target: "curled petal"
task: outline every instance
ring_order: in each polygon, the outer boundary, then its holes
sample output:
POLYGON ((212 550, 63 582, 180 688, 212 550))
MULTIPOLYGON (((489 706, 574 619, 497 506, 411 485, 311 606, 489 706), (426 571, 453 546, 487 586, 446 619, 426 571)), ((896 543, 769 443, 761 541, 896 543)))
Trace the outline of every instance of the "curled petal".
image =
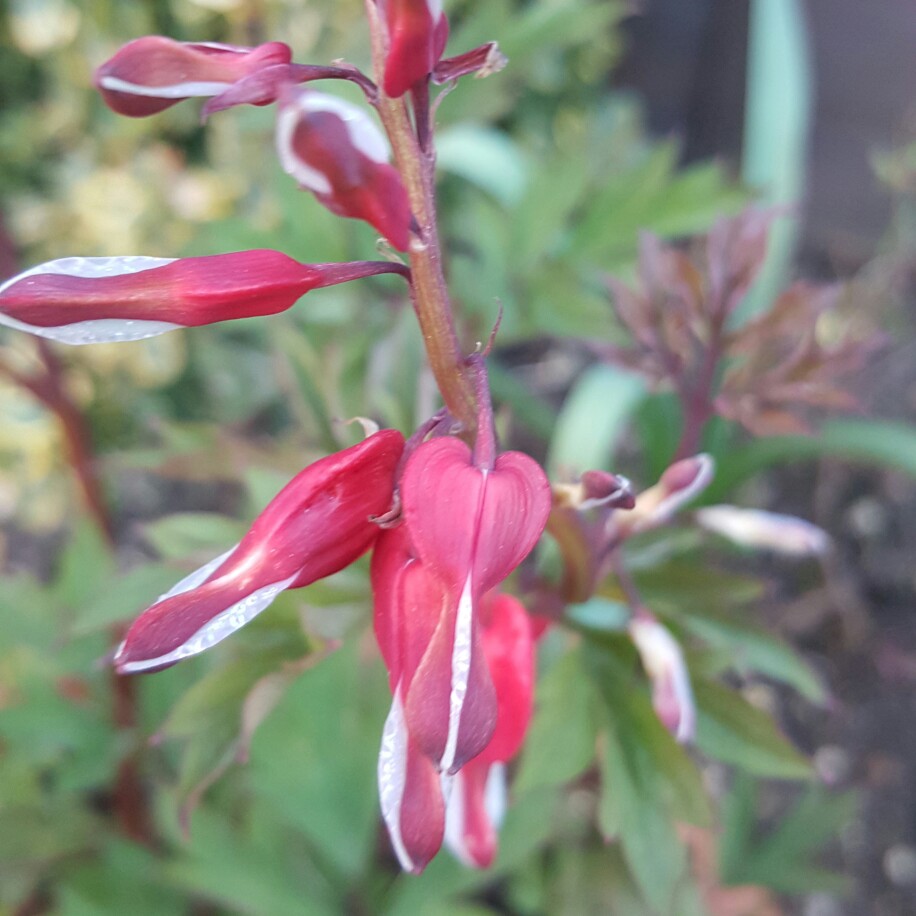
POLYGON ((291 53, 289 46, 279 42, 272 42, 253 48, 207 43, 196 44, 179 42, 162 36, 147 36, 128 43, 96 71, 94 80, 106 103, 117 113, 133 117, 141 117, 157 113, 187 98, 219 95, 235 82, 261 69, 290 63, 291 53))
POLYGON ((492 41, 457 56, 439 61, 434 68, 432 74, 432 81, 438 84, 447 83, 469 74, 473 74, 478 78, 483 78, 499 72, 508 64, 508 59, 500 50, 497 42, 492 41))
POLYGON ((721 535, 742 546, 767 550, 791 556, 823 556, 830 551, 830 537, 823 529, 798 517, 753 509, 747 509, 729 505, 716 505, 702 508, 696 512, 696 519, 702 527, 721 535))
POLYGON ((390 272, 391 266, 367 262, 321 265, 303 264, 273 250, 254 250, 199 257, 169 259, 135 256, 58 259, 32 268, 0 284, 0 324, 68 344, 133 341, 150 337, 178 328, 196 326, 227 320, 272 314, 286 309, 312 289, 379 272, 390 272))
POLYGON ((391 502, 394 473, 403 447, 403 436, 392 430, 385 430, 355 446, 314 463, 294 478, 267 506, 235 549, 183 580, 134 622, 113 661, 121 674, 158 670, 213 646, 265 609, 283 589, 305 586, 348 565, 372 545, 379 530, 370 517, 382 514, 391 502))
POLYGON ((307 90, 288 91, 282 98, 276 131, 276 146, 282 168, 335 214, 368 222, 400 250, 408 249, 411 215, 407 195, 398 172, 388 164, 389 148, 386 138, 362 109, 336 97, 307 90))

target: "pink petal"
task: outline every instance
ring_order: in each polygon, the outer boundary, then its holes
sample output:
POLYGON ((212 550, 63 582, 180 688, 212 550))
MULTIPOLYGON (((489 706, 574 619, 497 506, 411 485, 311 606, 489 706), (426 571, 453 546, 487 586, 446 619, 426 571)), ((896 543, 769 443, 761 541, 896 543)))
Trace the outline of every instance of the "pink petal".
POLYGON ((475 612, 473 592, 469 581, 456 600, 451 597, 440 617, 430 642, 407 688, 405 708, 408 726, 420 749, 445 772, 453 773, 484 749, 492 737, 497 715, 496 696, 483 653, 475 612))
POLYGON ((824 555, 830 551, 830 537, 823 529, 798 517, 755 509, 740 508, 732 505, 716 505, 702 508, 696 511, 696 519, 701 526, 723 536, 744 547, 767 550, 786 555, 799 557, 824 555))
POLYGON ((414 557, 406 525, 381 532, 373 552, 371 575, 374 600, 374 621, 376 637, 389 674, 392 688, 400 681, 407 690, 443 616, 447 613, 450 599, 444 584, 414 557))
POLYGON ((535 666, 533 633, 530 617, 523 605, 511 595, 492 593, 484 598, 482 618, 482 636, 483 648, 496 693, 498 713, 496 727, 491 741, 475 761, 486 763, 511 760, 520 749, 532 715, 535 666))
POLYGON ((458 592, 463 588, 468 574, 472 573, 474 587, 479 595, 496 586, 527 556, 543 532, 550 509, 550 486, 542 470, 531 458, 516 451, 499 455, 491 472, 473 466, 469 447, 456 438, 438 438, 422 444, 411 457, 404 474, 401 491, 405 517, 419 556, 425 564, 434 569, 458 592))
POLYGON ((696 719, 695 704, 688 671, 681 648, 669 631, 651 614, 644 611, 633 617, 629 626, 629 631, 652 686, 652 698, 653 706, 660 720, 679 742, 691 741, 695 733, 696 719))

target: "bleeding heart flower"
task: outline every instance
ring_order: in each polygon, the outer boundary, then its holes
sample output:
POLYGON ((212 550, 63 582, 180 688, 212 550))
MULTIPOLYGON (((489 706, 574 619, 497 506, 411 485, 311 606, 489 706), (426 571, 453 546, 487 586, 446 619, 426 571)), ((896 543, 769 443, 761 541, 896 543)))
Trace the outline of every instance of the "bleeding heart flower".
POLYGON ((285 589, 303 587, 352 563, 374 543, 379 530, 373 519, 391 508, 395 471, 403 449, 403 436, 394 430, 381 430, 357 445, 317 461, 301 472, 270 502, 238 545, 181 581, 135 621, 115 656, 114 665, 121 674, 159 670, 212 647, 259 614, 285 589))
POLYGON ((486 746, 495 723, 495 701, 492 691, 473 686, 488 681, 480 656, 477 607, 481 596, 504 580, 518 566, 535 545, 546 525, 551 499, 549 483, 540 467, 528 456, 515 452, 500 454, 491 470, 475 466, 469 447, 456 438, 438 438, 422 444, 408 460, 401 484, 403 516, 415 554, 428 576, 438 579, 445 594, 436 628, 409 685, 405 686, 404 701, 408 729, 421 748, 446 772, 454 772, 486 746))
POLYGON ((431 74, 442 55, 448 39, 448 22, 442 10, 441 0, 377 0, 388 41, 382 85, 385 93, 392 97, 400 97, 431 74))
MULTIPOLYGON (((411 786, 405 771, 417 750, 434 764, 434 770, 450 776, 492 743, 500 712, 500 680, 505 666, 482 640, 478 610, 482 595, 505 578, 528 555, 544 529, 550 508, 550 488, 541 468, 527 456, 512 452, 499 455, 491 470, 474 465, 469 447, 457 439, 441 438, 421 444, 406 463, 400 489, 404 524, 379 536, 372 563, 376 634, 388 671, 394 702, 386 726, 379 771, 383 815, 402 863, 407 870, 421 870, 438 848, 431 830, 427 835, 405 821, 404 797, 411 786), (418 849, 405 842, 406 833, 425 838, 418 849)), ((502 757, 501 745, 520 738, 508 724, 494 751, 502 757)))
MULTIPOLYGON (((157 113, 187 98, 217 96, 240 80, 267 68, 290 65, 291 49, 281 42, 271 42, 252 48, 212 43, 185 43, 161 36, 146 36, 127 43, 109 60, 97 69, 94 80, 107 105, 117 113, 133 117, 142 117, 157 113)), ((255 103, 262 104, 274 99, 266 97, 255 103)))
POLYGON ((58 259, 32 268, 0 284, 0 323, 63 343, 74 344, 140 340, 176 329, 247 317, 267 315, 287 309, 309 290, 371 275, 393 271, 403 273, 403 268, 388 262, 355 262, 336 264, 302 264, 275 250, 256 250, 179 259, 136 256, 58 259))
POLYGON ((336 97, 308 90, 290 90, 281 97, 276 129, 276 145, 282 168, 336 215, 364 220, 373 226, 397 249, 406 250, 409 245, 411 216, 407 195, 398 172, 388 162, 390 146, 381 131, 362 109, 336 97))

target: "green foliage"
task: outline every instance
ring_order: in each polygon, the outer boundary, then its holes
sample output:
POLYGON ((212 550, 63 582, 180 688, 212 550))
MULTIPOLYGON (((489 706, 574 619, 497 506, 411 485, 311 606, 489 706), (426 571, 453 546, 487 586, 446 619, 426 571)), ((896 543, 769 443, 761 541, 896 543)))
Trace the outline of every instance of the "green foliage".
MULTIPOLYGON (((251 517, 310 458, 355 441, 341 421, 365 414, 409 433, 438 407, 427 377, 421 340, 399 279, 381 279, 314 292, 286 315, 188 333, 171 350, 134 349, 121 365, 98 353, 68 356, 65 370, 84 400, 112 492, 123 490, 123 550, 115 554, 89 524, 68 524, 65 502, 50 519, 62 547, 45 579, 9 575, 0 594, 0 912, 47 888, 60 913, 386 914, 617 913, 623 916, 700 916, 705 907, 679 825, 724 825, 719 868, 724 882, 761 884, 787 893, 841 885, 812 859, 850 816, 855 799, 831 796, 812 783, 811 766, 741 689, 773 681, 822 706, 828 689, 803 655, 757 620, 766 583, 758 576, 719 564, 709 543, 684 525, 638 535, 622 554, 640 595, 685 647, 700 718, 694 749, 678 745, 655 716, 645 674, 627 633, 631 612, 619 582, 607 575, 591 600, 565 607, 541 642, 535 715, 511 782, 511 801, 493 870, 475 873, 443 854, 418 878, 399 875, 380 831, 375 775, 379 739, 389 700, 384 674, 368 638, 370 603, 366 563, 283 598, 228 645, 138 683, 140 722, 116 728, 110 674, 103 663, 122 626, 192 568, 236 544, 251 517), (123 838, 114 809, 114 773, 138 753, 158 841, 151 850, 123 838), (234 497, 200 506, 173 495, 152 519, 142 495, 159 480, 231 487, 234 497), (796 805, 760 829, 756 779, 795 780, 805 785, 796 805), (723 799, 708 793, 701 776, 711 760, 728 768, 733 787, 723 799)), ((450 252, 449 278, 468 349, 487 336, 501 306, 505 317, 489 371, 496 402, 511 418, 505 444, 524 426, 525 446, 546 457, 551 471, 625 470, 640 491, 653 485, 672 460, 684 423, 676 400, 624 369, 592 365, 559 394, 540 375, 515 372, 505 345, 566 338, 620 343, 624 335, 610 307, 606 276, 632 273, 641 231, 672 239, 703 230, 748 200, 714 162, 680 168, 676 145, 647 138, 637 104, 606 88, 622 44, 617 26, 631 5, 607 0, 465 0, 455 3, 451 47, 462 49, 498 36, 511 65, 497 77, 462 81, 438 109, 443 230, 450 252)), ((325 2, 247 4, 224 15, 190 4, 83 4, 73 41, 36 57, 20 50, 1 62, 0 125, 0 192, 31 260, 129 242, 162 256, 272 246, 313 262, 371 257, 376 235, 368 228, 335 218, 297 190, 269 155, 271 115, 262 108, 227 112, 201 132, 192 109, 179 106, 154 122, 118 122, 89 94, 87 66, 132 36, 153 30, 189 39, 248 42, 252 34, 288 36, 302 60, 367 57, 358 22, 362 4, 325 2), (191 181, 182 195, 169 192, 182 175, 191 181), (136 214, 118 214, 139 195, 136 214), (208 204, 188 215, 196 194, 208 204)), ((916 474, 916 437, 904 424, 861 419, 830 421, 816 438, 788 436, 749 440, 725 419, 708 424, 703 444, 717 460, 716 479, 703 500, 732 499, 753 475, 784 463, 825 458, 865 462, 916 474)))

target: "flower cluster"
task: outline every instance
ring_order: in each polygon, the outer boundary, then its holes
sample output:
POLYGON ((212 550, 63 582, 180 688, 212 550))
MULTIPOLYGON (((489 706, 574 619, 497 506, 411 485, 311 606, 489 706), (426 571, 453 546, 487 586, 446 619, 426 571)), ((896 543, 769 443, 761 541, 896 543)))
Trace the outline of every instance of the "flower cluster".
MULTIPOLYGON (((504 764, 519 750, 531 714, 534 673, 533 634, 527 611, 516 598, 496 590, 530 553, 544 530, 551 508, 550 484, 535 461, 522 453, 497 451, 483 358, 477 355, 450 367, 471 391, 476 430, 446 409, 407 440, 396 430, 374 431, 359 444, 319 460, 294 477, 257 517, 240 543, 179 582, 137 618, 112 656, 118 674, 154 672, 209 649, 260 614, 284 590, 304 587, 342 569, 370 550, 375 630, 394 699, 384 731, 378 769, 382 814, 401 865, 412 873, 422 870, 446 840, 465 862, 482 867, 492 862, 505 790, 504 764)), ((204 116, 241 104, 276 105, 276 150, 281 167, 333 213, 369 223, 395 248, 405 252, 420 231, 399 169, 389 164, 389 140, 364 109, 302 85, 318 79, 346 79, 358 84, 374 107, 469 72, 492 72, 503 64, 494 43, 443 63, 448 24, 438 0, 379 0, 375 13, 384 54, 380 87, 355 68, 296 64, 287 45, 274 41, 255 48, 182 43, 156 35, 129 42, 96 71, 95 84, 112 110, 131 117, 149 116, 191 97, 205 97, 204 116)), ((272 249, 176 259, 140 256, 64 258, 35 267, 0 284, 0 324, 66 344, 138 340, 175 329, 278 313, 314 289, 388 272, 406 278, 423 322, 423 293, 414 288, 413 271, 397 260, 308 265, 272 249)))

